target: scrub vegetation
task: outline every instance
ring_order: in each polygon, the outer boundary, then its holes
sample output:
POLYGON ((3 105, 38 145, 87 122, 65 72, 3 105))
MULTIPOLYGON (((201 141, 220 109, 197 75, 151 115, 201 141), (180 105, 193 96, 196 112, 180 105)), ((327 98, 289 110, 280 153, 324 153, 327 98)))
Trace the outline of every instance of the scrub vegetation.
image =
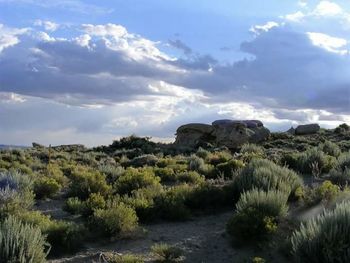
MULTIPOLYGON (((146 226, 192 222, 204 217, 232 213, 229 219, 222 224, 222 233, 233 250, 253 248, 254 253, 241 262, 341 262, 349 262, 350 229, 350 129, 345 124, 333 130, 321 130, 316 134, 299 136, 286 133, 272 133, 269 139, 258 145, 252 144, 243 145, 240 149, 231 150, 208 145, 204 148, 182 150, 175 145, 156 143, 147 138, 132 136, 115 141, 111 145, 89 148, 73 146, 47 147, 36 145, 30 148, 0 150, 0 262, 43 262, 82 252, 91 243, 127 242, 129 246, 151 234, 144 230, 146 226), (44 207, 54 205, 55 213, 44 207)), ((191 248, 185 245, 169 244, 156 239, 146 251, 121 254, 114 251, 100 253, 99 258, 105 262, 180 262, 186 260, 191 248)))

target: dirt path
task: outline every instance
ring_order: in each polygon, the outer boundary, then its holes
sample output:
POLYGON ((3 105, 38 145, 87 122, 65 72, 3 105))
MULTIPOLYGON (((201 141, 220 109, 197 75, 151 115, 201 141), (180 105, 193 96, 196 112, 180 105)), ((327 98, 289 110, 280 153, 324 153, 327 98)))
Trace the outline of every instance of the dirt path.
MULTIPOLYGON (((163 223, 143 226, 148 233, 143 237, 135 240, 122 240, 106 244, 88 244, 85 250, 73 256, 49 261, 52 263, 71 263, 94 262, 99 262, 99 253, 104 252, 133 253, 143 255, 147 262, 151 260, 149 253, 152 245, 158 242, 162 242, 176 245, 185 251, 185 262, 198 263, 244 262, 253 256, 257 256, 260 254, 250 249, 235 249, 230 245, 230 241, 225 233, 225 227, 226 223, 232 214, 232 212, 226 212, 221 214, 195 218, 193 221, 170 223, 163 223)), ((282 262, 269 259, 268 262, 282 262)))

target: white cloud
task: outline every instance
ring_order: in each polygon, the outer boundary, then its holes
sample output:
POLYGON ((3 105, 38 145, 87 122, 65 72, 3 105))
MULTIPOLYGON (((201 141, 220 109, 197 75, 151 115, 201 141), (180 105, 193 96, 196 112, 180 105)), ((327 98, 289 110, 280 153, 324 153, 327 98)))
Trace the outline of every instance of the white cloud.
POLYGON ((30 30, 27 28, 17 29, 19 28, 11 28, 7 27, 2 24, 0 24, 0 53, 6 48, 13 46, 19 43, 20 41, 18 37, 20 35, 24 34, 30 30))
POLYGON ((295 13, 289 14, 283 17, 286 19, 290 21, 297 22, 301 22, 305 16, 305 14, 303 12, 299 11, 298 11, 295 13))
POLYGON ((278 23, 273 21, 270 21, 265 24, 263 25, 256 25, 252 27, 251 27, 250 31, 256 34, 258 34, 262 32, 267 32, 271 29, 275 27, 278 27, 279 25, 278 23))
POLYGON ((76 43, 81 46, 84 47, 89 47, 90 40, 92 39, 90 35, 86 34, 82 34, 84 35, 81 35, 75 38, 76 43))
POLYGON ((39 40, 47 42, 53 41, 57 40, 53 37, 49 36, 46 32, 40 31, 41 32, 37 32, 37 36, 39 40))
POLYGON ((327 1, 321 1, 316 7, 312 13, 313 15, 318 16, 336 16, 340 15, 344 13, 343 9, 337 4, 333 2, 327 1))
MULTIPOLYGON (((30 142, 42 131, 55 131, 52 136, 47 132, 43 132, 46 142, 69 142, 64 136, 70 136, 72 142, 92 143, 99 144, 118 136, 124 136, 135 132, 141 135, 150 135, 158 137, 171 137, 178 126, 187 122, 210 122, 219 118, 260 119, 271 129, 285 129, 300 122, 319 121, 330 126, 349 118, 349 105, 350 62, 347 56, 340 56, 339 52, 348 48, 346 40, 310 31, 311 33, 299 32, 282 23, 271 22, 254 28, 258 33, 250 41, 242 43, 241 50, 251 59, 243 59, 231 64, 221 64, 212 57, 193 53, 189 58, 173 59, 166 53, 160 50, 159 43, 129 32, 121 25, 84 25, 84 33, 72 30, 70 39, 56 39, 43 32, 34 31, 26 36, 17 35, 19 43, 13 48, 2 51, 0 59, 0 91, 24 96, 26 101, 19 103, 0 103, 0 118, 1 138, 12 140, 14 133, 20 129, 26 130, 25 136, 30 142), (13 124, 14 117, 19 119, 13 124), (43 36, 39 40, 38 33, 43 36), (22 111, 23 116, 17 114, 22 111)), ((16 101, 16 97, 6 95, 6 100, 16 101)))
POLYGON ((83 24, 82 27, 84 32, 93 37, 95 36, 103 38, 107 46, 111 49, 117 51, 121 51, 126 52, 131 59, 140 60, 147 58, 157 61, 166 60, 175 60, 166 54, 160 51, 157 47, 158 42, 155 42, 135 34, 129 34, 126 28, 120 25, 109 23, 105 25, 101 25, 83 24))
POLYGON ((298 6, 300 6, 301 8, 305 8, 309 5, 308 4, 306 0, 301 0, 299 1, 298 2, 298 6))
POLYGON ((311 32, 307 33, 310 39, 315 46, 318 46, 332 52, 344 55, 349 54, 349 50, 346 49, 345 46, 348 45, 348 41, 345 39, 334 37, 321 33, 311 32))
POLYGON ((51 21, 44 21, 39 19, 34 21, 34 26, 38 26, 42 27, 47 31, 48 31, 52 32, 57 30, 60 26, 60 25, 51 21))
POLYGON ((26 99, 22 96, 21 95, 10 92, 0 92, 0 102, 9 103, 21 103, 26 101, 26 99))
POLYGON ((128 35, 126 28, 120 25, 118 25, 109 23, 105 25, 101 25, 83 24, 82 26, 83 30, 90 35, 95 36, 103 36, 101 37, 111 36, 117 38, 119 38, 124 37, 128 35))
POLYGON ((312 8, 308 5, 304 7, 301 6, 302 10, 280 17, 290 22, 296 22, 298 23, 303 22, 304 25, 306 25, 306 22, 313 22, 317 25, 323 24, 326 19, 334 19, 330 23, 334 24, 332 25, 338 24, 343 27, 347 30, 350 26, 350 13, 341 7, 341 6, 334 2, 328 1, 319 1, 316 6, 312 8))

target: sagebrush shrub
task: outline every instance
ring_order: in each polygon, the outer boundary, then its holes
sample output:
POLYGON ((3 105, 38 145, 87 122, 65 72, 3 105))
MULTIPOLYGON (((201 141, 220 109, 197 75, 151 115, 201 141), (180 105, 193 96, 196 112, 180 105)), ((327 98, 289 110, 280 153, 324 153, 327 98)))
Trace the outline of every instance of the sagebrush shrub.
MULTIPOLYGON (((192 209, 199 209, 203 210, 214 209, 219 208, 225 206, 227 202, 226 199, 226 194, 223 188, 209 183, 204 183, 195 188, 190 192, 185 201, 186 206, 192 209)), ((231 199, 230 204, 231 206, 231 199)))
POLYGON ((188 169, 192 171, 200 171, 204 169, 205 169, 205 163, 203 159, 195 155, 191 155, 190 159, 189 160, 189 164, 188 169))
POLYGON ((255 144, 247 143, 245 144, 243 144, 240 151, 243 154, 254 154, 258 156, 263 156, 264 154, 264 148, 255 144))
POLYGON ((138 226, 138 218, 136 214, 135 210, 128 206, 123 203, 119 203, 108 206, 106 209, 95 209, 93 216, 93 221, 92 226, 96 227, 102 231, 105 236, 113 237, 116 238, 122 235, 127 235, 135 231, 138 226))
POLYGON ((155 197, 155 208, 158 215, 162 218, 170 220, 185 220, 189 218, 191 214, 190 210, 185 204, 185 203, 189 196, 193 188, 186 184, 173 187, 164 192, 159 196, 155 197))
POLYGON ((37 263, 46 262, 45 258, 47 255, 49 250, 49 246, 45 240, 45 236, 43 236, 39 228, 33 226, 29 224, 25 224, 11 216, 6 219, 0 225, 0 262, 37 263))
POLYGON ((350 152, 346 152, 348 153, 344 153, 339 156, 338 161, 338 168, 342 170, 343 172, 346 169, 350 169, 350 152))
POLYGON ((158 158, 152 154, 148 154, 144 155, 138 156, 132 159, 128 164, 134 167, 142 167, 147 165, 148 166, 155 166, 158 161, 158 158))
POLYGON ((77 166, 72 172, 70 176, 71 182, 69 189, 69 195, 74 197, 75 196, 84 199, 88 198, 91 193, 99 193, 104 196, 110 193, 111 189, 111 186, 107 184, 105 176, 98 171, 93 169, 81 166, 77 166))
POLYGON ((350 169, 346 168, 345 170, 339 169, 332 169, 330 172, 329 176, 329 180, 338 185, 343 187, 350 184, 350 169))
POLYGON ((0 218, 5 216, 9 214, 19 213, 23 210, 30 208, 33 204, 34 200, 34 194, 32 190, 33 186, 32 180, 26 175, 20 173, 16 171, 4 171, 0 173, 0 218))
POLYGON ((48 216, 43 214, 38 211, 27 211, 17 216, 22 221, 28 224, 33 225, 40 228, 41 232, 46 235, 48 242, 51 246, 50 254, 54 254, 56 255, 63 252, 73 252, 80 248, 85 232, 85 228, 82 226, 75 223, 61 220, 53 220, 48 216))
POLYGON ((161 262, 170 263, 177 262, 181 261, 181 260, 183 256, 183 250, 175 246, 169 245, 164 243, 160 243, 152 246, 151 249, 152 253, 155 257, 157 262, 161 262))
POLYGON ((219 151, 211 154, 206 158, 209 160, 207 160, 209 164, 211 164, 215 166, 221 163, 224 163, 232 159, 232 156, 230 152, 226 151, 219 151))
POLYGON ((104 254, 103 258, 109 263, 144 263, 144 260, 139 256, 131 254, 118 254, 106 253, 108 254, 104 254))
POLYGON ((324 213, 301 224, 300 228, 294 232, 291 238, 291 250, 298 262, 316 263, 321 262, 327 263, 344 262, 350 262, 350 202, 343 202, 336 207, 333 211, 324 211, 324 213))
POLYGON ((34 191, 36 198, 40 199, 45 198, 51 198, 55 196, 60 190, 62 186, 58 183, 55 179, 46 177, 42 177, 38 179, 37 179, 34 184, 34 191))
POLYGON ((171 168, 166 167, 162 168, 155 168, 154 171, 156 176, 160 177, 162 183, 163 182, 175 182, 176 180, 176 178, 174 170, 171 168))
POLYGON ((108 182, 113 182, 118 179, 118 178, 124 174, 125 170, 122 166, 106 165, 102 165, 98 168, 100 172, 106 175, 108 182))
POLYGON ((200 184, 204 182, 205 180, 204 176, 202 176, 198 173, 194 171, 189 171, 187 172, 183 172, 177 175, 176 177, 179 182, 191 184, 200 184))
POLYGON ((84 211, 85 207, 85 202, 81 201, 78 197, 71 197, 67 199, 64 206, 63 205, 63 210, 69 212, 67 213, 76 214, 80 214, 84 211))
POLYGON ((298 168, 300 172, 307 174, 312 174, 313 172, 313 165, 317 165, 317 167, 321 173, 326 173, 336 166, 336 158, 332 156, 326 154, 322 151, 316 148, 312 148, 300 154, 298 160, 298 168))
POLYGON ((268 160, 262 159, 253 159, 241 172, 235 179, 233 184, 234 188, 234 193, 236 200, 239 196, 241 192, 252 190, 251 189, 255 188, 260 189, 267 191, 272 190, 278 190, 283 191, 289 194, 294 194, 295 190, 299 187, 303 185, 302 179, 293 171, 285 167, 279 166, 272 162, 268 160))
POLYGON ((218 176, 222 176, 225 178, 232 178, 237 170, 242 168, 244 167, 244 163, 240 160, 238 160, 232 159, 227 162, 218 164, 216 167, 218 176))
POLYGON ((266 191, 254 189, 250 191, 243 193, 236 205, 236 212, 227 224, 227 230, 229 234, 237 240, 246 241, 265 238, 270 234, 275 232, 277 228, 279 219, 286 216, 288 209, 287 203, 288 195, 284 192, 274 190, 266 191))
POLYGON ((119 177, 117 181, 115 182, 114 186, 116 193, 122 195, 127 194, 131 194, 132 191, 137 189, 160 185, 160 178, 156 176, 155 175, 152 169, 141 169, 141 170, 133 168, 128 168, 123 176, 119 177))
POLYGON ((205 160, 210 156, 210 152, 206 150, 201 147, 199 147, 196 153, 197 156, 205 160))
POLYGON ((330 141, 326 141, 319 146, 320 150, 329 155, 334 157, 338 157, 341 153, 341 151, 340 147, 336 144, 330 141))

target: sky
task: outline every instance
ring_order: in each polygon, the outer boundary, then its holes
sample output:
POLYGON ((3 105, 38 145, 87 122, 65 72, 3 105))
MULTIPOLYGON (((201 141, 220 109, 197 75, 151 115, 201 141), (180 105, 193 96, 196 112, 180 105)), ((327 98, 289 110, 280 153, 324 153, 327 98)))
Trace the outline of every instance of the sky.
POLYGON ((156 141, 173 141, 177 126, 194 122, 209 123, 218 119, 260 119, 271 131, 283 131, 299 124, 318 122, 324 128, 332 128, 344 122, 350 123, 350 1, 247 0, 243 1, 221 0, 127 0, 102 1, 92 0, 0 0, 0 144, 29 145, 33 142, 52 145, 78 143, 90 146, 109 144, 115 139, 133 134, 140 136, 150 136, 156 141))

